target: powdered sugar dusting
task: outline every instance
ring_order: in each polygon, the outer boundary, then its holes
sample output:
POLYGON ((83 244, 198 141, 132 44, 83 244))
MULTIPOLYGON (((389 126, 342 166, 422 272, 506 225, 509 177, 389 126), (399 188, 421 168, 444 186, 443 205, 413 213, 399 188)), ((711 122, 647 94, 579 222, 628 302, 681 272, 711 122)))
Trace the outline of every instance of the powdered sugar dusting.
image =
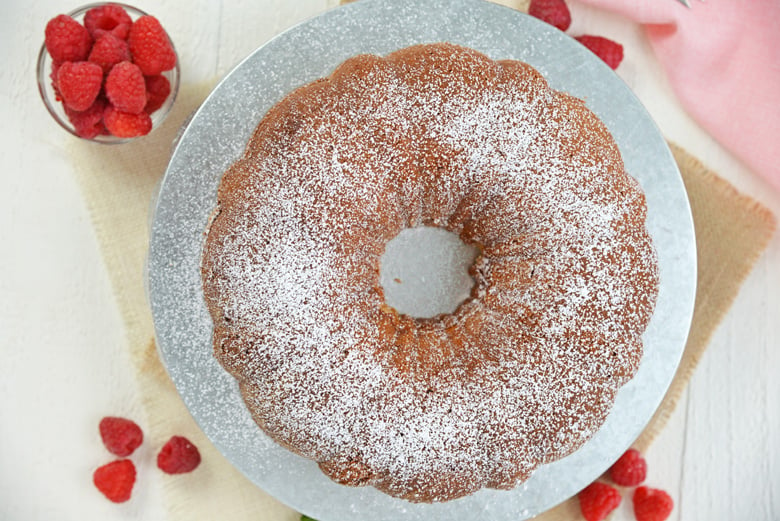
POLYGON ((443 501, 486 487, 508 488, 527 478, 538 465, 567 455, 587 440, 605 419, 618 388, 636 372, 641 354, 641 335, 652 312, 657 285, 655 255, 644 225, 644 198, 636 183, 625 174, 617 148, 602 124, 578 100, 551 90, 534 70, 517 62, 494 62, 469 49, 443 44, 407 48, 384 59, 364 56, 348 60, 329 79, 304 86, 272 109, 260 124, 243 157, 223 176, 217 213, 211 225, 203 257, 204 290, 215 325, 215 355, 237 379, 254 418, 269 435, 294 451, 317 461, 331 478, 352 485, 370 484, 386 492, 415 501, 443 501), (483 250, 472 269, 476 284, 471 297, 452 314, 424 320, 398 315, 384 303, 379 277, 379 259, 386 243, 404 227, 440 225, 483 250))

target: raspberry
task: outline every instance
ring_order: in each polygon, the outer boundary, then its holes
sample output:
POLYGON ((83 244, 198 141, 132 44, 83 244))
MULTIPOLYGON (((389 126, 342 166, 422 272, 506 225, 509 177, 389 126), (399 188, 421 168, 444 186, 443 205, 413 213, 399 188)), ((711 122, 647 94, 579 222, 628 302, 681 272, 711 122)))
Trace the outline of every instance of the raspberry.
MULTIPOLYGON (((99 431, 104 444, 109 451, 114 454, 121 457, 129 456, 138 447, 143 443, 143 433, 139 426, 131 420, 119 417, 104 417, 99 424, 99 431)), ((106 105, 105 101, 99 99, 92 110, 97 111, 99 107, 101 119, 106 105)))
POLYGON ((170 94, 171 90, 170 82, 165 76, 159 75, 145 77, 147 101, 144 111, 151 114, 161 107, 170 94))
POLYGON ((595 482, 582 490, 578 495, 581 512, 587 521, 600 521, 606 518, 609 513, 616 509, 619 505, 622 499, 618 490, 611 486, 600 482, 595 482))
POLYGON ((127 459, 121 459, 102 466, 96 469, 93 474, 93 484, 111 501, 117 503, 125 502, 130 499, 132 490, 136 479, 136 470, 132 461, 127 459))
POLYGON ((166 33, 157 19, 147 15, 139 18, 133 23, 130 29, 128 40, 134 63, 138 65, 145 75, 157 75, 174 67, 176 62, 176 55, 172 45, 166 33))
POLYGON ((176 474, 189 472, 195 469, 199 465, 201 458, 198 450, 190 441, 183 437, 179 436, 173 436, 162 448, 158 454, 157 459, 157 464, 160 469, 169 474, 176 474))
POLYGON ((616 42, 605 37, 589 35, 585 35, 574 38, 590 50, 605 62, 613 70, 617 68, 623 59, 623 46, 616 42))
POLYGON ((106 4, 88 10, 85 15, 84 24, 90 35, 96 40, 106 34, 111 34, 121 39, 127 39, 132 22, 131 18, 124 8, 115 4, 106 4))
POLYGON ((608 471, 611 479, 615 484, 626 487, 631 487, 639 485, 645 480, 647 472, 647 465, 646 461, 636 449, 629 449, 616 461, 608 471))
POLYGON ((61 63, 68 61, 76 62, 86 60, 92 45, 92 39, 87 29, 71 17, 66 15, 58 15, 47 23, 45 30, 45 45, 53 61, 61 63))
POLYGON ((528 11, 529 14, 563 31, 567 30, 571 23, 571 14, 564 0, 531 0, 528 11))
POLYGON ((128 44, 125 40, 118 38, 110 33, 105 33, 96 40, 89 55, 88 60, 101 66, 104 74, 108 74, 114 65, 124 61, 130 61, 131 57, 128 44))
POLYGON ((104 112, 103 119, 106 128, 113 136, 124 138, 130 138, 145 135, 151 131, 152 123, 150 116, 145 112, 141 112, 137 114, 122 112, 118 110, 113 106, 109 105, 104 112))
POLYGON ((142 112, 147 102, 146 93, 146 86, 143 74, 138 66, 130 62, 125 61, 120 63, 113 67, 106 78, 105 87, 105 93, 109 100, 118 111, 136 114, 142 112))
POLYGON ((633 504, 635 516, 638 521, 663 521, 667 519, 672 512, 674 504, 672 498, 665 491, 644 486, 640 486, 635 491, 633 497, 633 504))
MULTIPOLYGON (((66 106, 64 108, 69 121, 73 124, 76 134, 81 137, 91 139, 105 132, 105 127, 103 123, 103 116, 107 103, 104 98, 98 97, 92 105, 84 111, 74 111, 66 106)), ((128 454, 121 454, 111 451, 118 455, 123 456, 128 454)))
POLYGON ((103 74, 100 66, 90 62, 64 62, 57 71, 57 83, 59 92, 66 106, 77 111, 87 110, 94 102, 101 90, 103 74))
POLYGON ((51 71, 50 75, 51 83, 55 96, 56 101, 61 102, 62 98, 57 82, 57 77, 59 69, 61 65, 60 63, 52 61, 51 67, 51 71))

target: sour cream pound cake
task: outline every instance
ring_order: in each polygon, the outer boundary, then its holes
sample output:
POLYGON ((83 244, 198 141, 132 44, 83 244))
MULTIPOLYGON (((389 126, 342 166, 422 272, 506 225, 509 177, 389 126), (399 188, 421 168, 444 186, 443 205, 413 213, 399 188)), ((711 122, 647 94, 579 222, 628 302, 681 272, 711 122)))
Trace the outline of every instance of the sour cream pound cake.
POLYGON ((360 55, 343 62, 330 76, 297 89, 268 111, 255 130, 242 157, 225 172, 203 250, 202 277, 206 302, 214 322, 214 355, 237 380, 247 406, 260 428, 281 445, 312 460, 331 478, 346 485, 371 485, 388 494, 417 502, 447 501, 486 487, 508 489, 528 478, 536 467, 568 455, 588 440, 607 417, 618 389, 636 373, 642 353, 642 335, 653 312, 658 284, 656 255, 645 225, 647 203, 637 182, 626 173, 618 148, 603 123, 578 99, 550 88, 536 69, 515 60, 495 61, 471 49, 440 43, 408 47, 384 57, 360 55), (386 304, 380 282, 380 259, 387 243, 405 227, 434 226, 452 231, 481 252, 470 271, 475 281, 471 296, 452 313, 427 319, 405 316, 386 304))

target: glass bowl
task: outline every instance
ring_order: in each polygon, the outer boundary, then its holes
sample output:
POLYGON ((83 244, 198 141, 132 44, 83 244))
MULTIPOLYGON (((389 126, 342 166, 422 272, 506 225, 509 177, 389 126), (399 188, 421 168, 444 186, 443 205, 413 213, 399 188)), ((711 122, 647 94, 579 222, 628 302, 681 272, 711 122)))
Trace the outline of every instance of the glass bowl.
MULTIPOLYGON (((45 42, 41 47, 38 57, 36 72, 39 93, 49 113, 60 126, 72 135, 85 140, 105 144, 116 144, 125 143, 142 137, 119 137, 108 134, 100 134, 91 138, 83 137, 78 135, 73 124, 69 120, 62 102, 58 100, 52 83, 51 74, 53 61, 46 48, 45 42)), ((176 65, 171 69, 160 74, 170 81, 171 92, 161 107, 151 114, 152 126, 150 133, 162 123, 170 112, 178 92, 180 80, 180 73, 179 58, 174 46, 174 53, 176 53, 176 65)), ((83 24, 86 12, 93 8, 109 4, 121 6, 129 15, 133 21, 149 13, 129 5, 117 2, 99 2, 82 6, 66 14, 83 24)), ((170 39, 172 47, 174 42, 170 39)))

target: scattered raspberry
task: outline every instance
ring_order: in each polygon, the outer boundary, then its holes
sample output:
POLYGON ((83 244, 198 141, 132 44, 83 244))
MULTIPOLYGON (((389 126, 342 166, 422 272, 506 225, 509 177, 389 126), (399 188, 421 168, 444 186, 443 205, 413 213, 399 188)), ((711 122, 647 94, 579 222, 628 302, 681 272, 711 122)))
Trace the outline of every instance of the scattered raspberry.
POLYGON ((93 474, 93 483, 110 501, 118 503, 124 502, 130 499, 132 490, 136 479, 136 470, 132 461, 127 459, 121 459, 102 466, 96 469, 93 474))
POLYGON ((106 78, 105 87, 105 93, 109 100, 118 111, 136 114, 142 112, 147 102, 146 93, 146 84, 143 74, 138 66, 130 62, 125 61, 120 63, 113 67, 106 78))
POLYGON ((672 512, 674 504, 672 498, 665 491, 644 486, 640 486, 635 491, 633 497, 633 504, 635 516, 638 521, 663 521, 667 519, 672 512))
POLYGON ((45 30, 45 45, 54 62, 60 63, 68 61, 76 62, 86 60, 92 44, 92 39, 87 29, 71 17, 66 15, 58 15, 47 23, 45 30))
MULTIPOLYGON (((109 451, 114 454, 121 457, 129 456, 138 447, 143 443, 143 434, 141 428, 133 421, 125 418, 117 417, 104 417, 99 424, 99 431, 104 444, 109 451)), ((100 112, 101 119, 105 106, 105 102, 99 99, 96 105, 102 105, 103 111, 100 112)), ((99 107, 95 107, 95 111, 99 107)))
MULTIPOLYGON (((105 132, 105 127, 103 123, 103 116, 107 103, 104 98, 98 97, 92 105, 84 111, 74 111, 65 105, 65 112, 70 122, 73 124, 76 134, 84 138, 91 139, 105 132)), ((109 448, 110 451, 121 456, 129 455, 132 450, 126 454, 122 454, 115 452, 109 448)), ((108 444, 104 437, 104 443, 108 444)))
POLYGON ((85 15, 84 24, 89 33, 93 39, 97 40, 105 34, 111 34, 120 39, 127 39, 132 22, 132 19, 122 6, 114 4, 106 4, 88 10, 85 15))
POLYGON ((623 60, 623 46, 616 42, 605 37, 589 35, 585 35, 574 38, 590 50, 600 58, 610 67, 615 70, 623 60))
POLYGON ((103 119, 105 127, 112 135, 122 138, 129 138, 142 136, 147 134, 151 131, 152 125, 152 121, 149 115, 143 111, 137 114, 123 112, 119 111, 110 104, 104 112, 103 119))
POLYGON ((166 33, 157 19, 147 15, 137 19, 131 26, 128 40, 134 63, 138 65, 145 75, 156 75, 173 68, 176 62, 176 56, 172 45, 166 33))
POLYGON ((604 483, 598 482, 594 482, 579 493, 578 496, 581 512, 587 521, 600 521, 604 519, 614 510, 618 507, 621 502, 621 496, 617 489, 604 483))
POLYGON ((647 472, 647 464, 640 452, 635 449, 629 449, 616 461, 608 471, 611 479, 615 484, 626 487, 631 487, 639 485, 645 480, 647 472))
POLYGON ((90 107, 97 97, 101 90, 103 74, 101 67, 93 63, 83 61, 81 62, 64 62, 57 71, 57 83, 59 92, 66 106, 77 111, 83 111, 90 107))
POLYGON ((131 57, 128 44, 125 40, 118 38, 110 33, 106 33, 98 38, 95 42, 88 57, 88 61, 95 63, 101 66, 104 74, 108 74, 114 65, 124 61, 130 61, 131 57))
POLYGON ((173 436, 162 448, 158 454, 157 459, 157 464, 160 469, 169 474, 176 474, 189 472, 195 469, 199 465, 201 458, 198 450, 190 441, 183 437, 179 436, 173 436))
POLYGON ((161 107, 170 94, 171 90, 171 86, 169 81, 165 76, 159 75, 145 77, 147 101, 144 111, 151 114, 161 107))
POLYGON ((564 0, 531 0, 528 11, 529 14, 563 31, 567 30, 571 23, 571 14, 564 0))

